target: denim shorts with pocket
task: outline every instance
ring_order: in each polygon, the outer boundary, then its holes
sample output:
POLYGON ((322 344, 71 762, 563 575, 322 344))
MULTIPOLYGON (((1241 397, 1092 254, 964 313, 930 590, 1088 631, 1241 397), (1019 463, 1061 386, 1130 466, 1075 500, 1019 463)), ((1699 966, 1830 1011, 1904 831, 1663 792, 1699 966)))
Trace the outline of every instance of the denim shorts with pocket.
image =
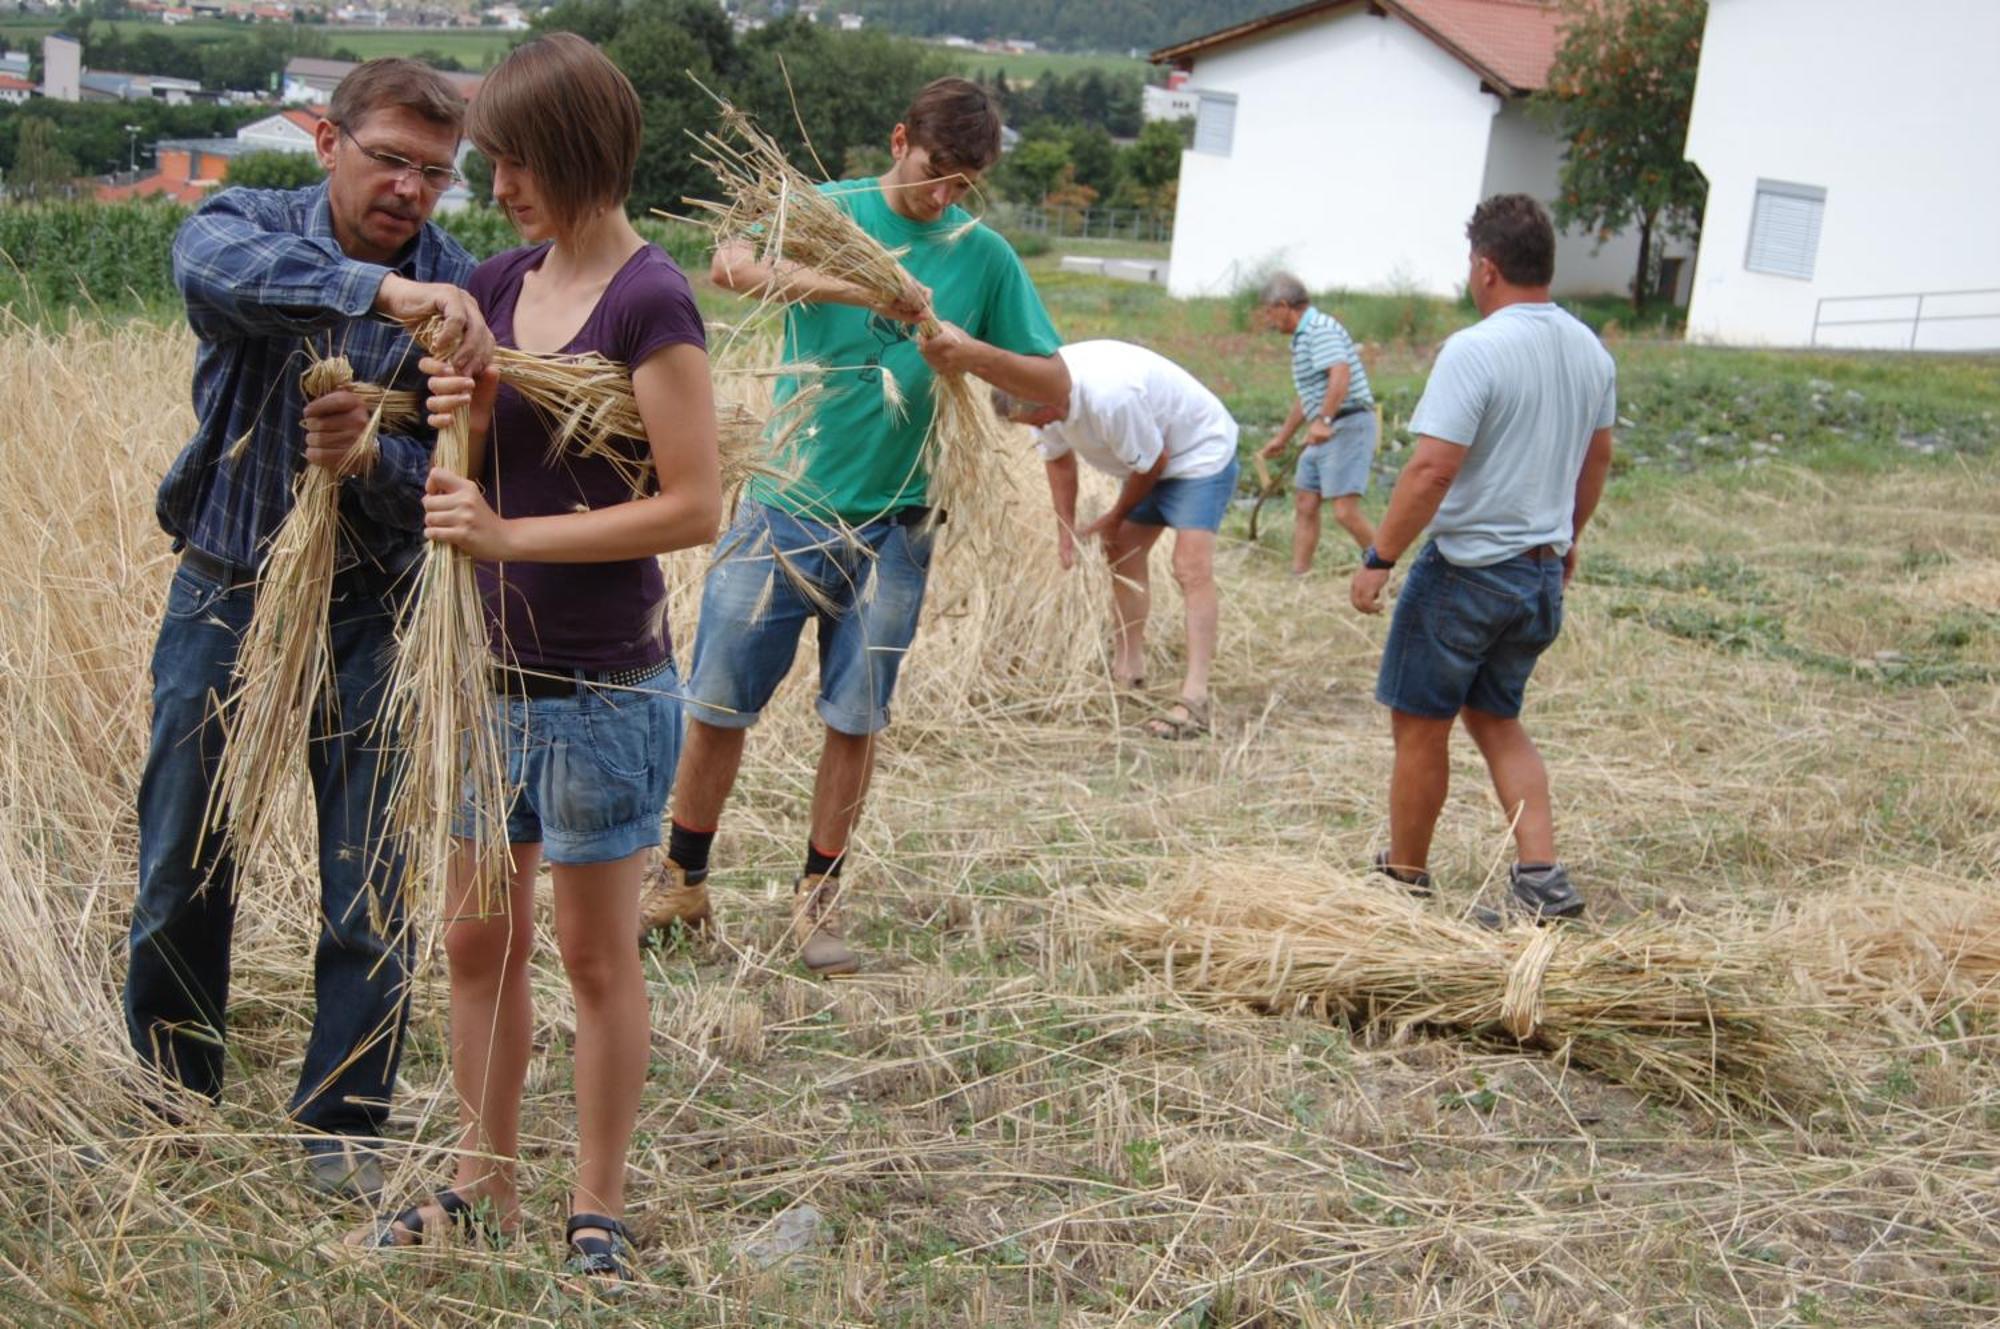
POLYGON ((1134 524, 1157 526, 1178 530, 1219 531, 1230 502, 1236 496, 1239 467, 1238 460, 1232 456, 1222 470, 1204 477, 1161 479, 1131 510, 1124 519, 1134 524))
MULTIPOLYGON (((626 686, 583 686, 574 694, 550 698, 499 697, 509 802, 506 837, 511 844, 541 843, 551 864, 583 864, 614 861, 660 844, 663 816, 679 756, 683 725, 679 678, 670 662, 651 678, 626 686)), ((461 808, 454 830, 463 838, 475 829, 469 809, 461 808)))
POLYGON ((735 522, 719 541, 704 584, 687 695, 692 718, 719 729, 751 727, 793 665, 806 621, 817 620, 821 688, 816 708, 824 723, 839 733, 861 737, 885 729, 900 666, 916 635, 937 531, 919 521, 892 516, 852 527, 852 541, 834 527, 745 500, 735 522))
POLYGON ((1399 712, 1423 718, 1449 719, 1467 707, 1502 719, 1519 716, 1527 684, 1540 655, 1558 638, 1563 616, 1562 560, 1523 554, 1486 567, 1463 567, 1450 563, 1431 542, 1414 562, 1397 600, 1378 679, 1376 700, 1399 712))

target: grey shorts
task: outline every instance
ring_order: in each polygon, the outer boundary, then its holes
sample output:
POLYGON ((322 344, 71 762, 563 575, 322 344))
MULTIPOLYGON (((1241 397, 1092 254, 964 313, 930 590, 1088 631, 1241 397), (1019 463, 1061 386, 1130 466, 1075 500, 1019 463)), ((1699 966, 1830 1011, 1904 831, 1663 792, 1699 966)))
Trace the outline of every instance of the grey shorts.
POLYGON ((1334 421, 1332 437, 1322 443, 1306 447, 1297 462, 1294 479, 1295 487, 1302 492, 1315 492, 1328 499, 1363 494, 1368 490, 1378 439, 1376 417, 1372 408, 1342 417, 1334 421))

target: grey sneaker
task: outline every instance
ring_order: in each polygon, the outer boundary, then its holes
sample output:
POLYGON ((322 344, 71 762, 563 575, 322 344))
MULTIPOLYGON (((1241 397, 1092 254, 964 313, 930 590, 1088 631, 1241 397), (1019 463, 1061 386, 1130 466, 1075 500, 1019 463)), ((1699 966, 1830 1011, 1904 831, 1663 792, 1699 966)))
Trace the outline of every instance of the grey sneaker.
POLYGON ((1377 851, 1371 870, 1387 877, 1415 897, 1428 899, 1433 895, 1432 877, 1428 871, 1394 867, 1388 863, 1388 850, 1377 851))
POLYGON ((1565 868, 1560 864, 1526 866, 1516 863, 1510 870, 1510 886, 1513 899, 1517 906, 1534 918, 1570 919, 1581 915, 1585 908, 1583 898, 1574 886, 1565 868))
POLYGON ((356 1201, 372 1206, 380 1202, 384 1187, 384 1178, 380 1155, 374 1150, 354 1143, 342 1142, 336 1145, 308 1150, 308 1181, 316 1190, 340 1199, 356 1201))

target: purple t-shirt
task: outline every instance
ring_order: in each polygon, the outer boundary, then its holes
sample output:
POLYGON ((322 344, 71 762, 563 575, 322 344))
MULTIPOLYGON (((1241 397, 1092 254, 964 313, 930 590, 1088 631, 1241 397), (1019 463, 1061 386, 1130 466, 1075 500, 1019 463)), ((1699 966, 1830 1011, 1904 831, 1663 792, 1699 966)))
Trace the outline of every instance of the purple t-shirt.
MULTIPOLYGON (((496 655, 523 668, 619 670, 662 663, 671 652, 664 581, 657 559, 650 557, 599 563, 479 563, 477 570, 496 655)), ((541 516, 601 508, 632 500, 631 484, 613 463, 601 458, 551 457, 551 431, 542 417, 510 385, 500 387, 480 478, 489 502, 503 518, 541 516)), ((649 243, 631 257, 611 281, 564 353, 595 353, 634 369, 663 348, 684 343, 705 348, 705 327, 685 276, 662 250, 649 243)), ((541 266, 550 246, 544 245, 505 252, 479 265, 467 284, 501 347, 517 347, 514 317, 525 274, 541 266)), ((645 440, 620 440, 638 460, 651 458, 645 440)))

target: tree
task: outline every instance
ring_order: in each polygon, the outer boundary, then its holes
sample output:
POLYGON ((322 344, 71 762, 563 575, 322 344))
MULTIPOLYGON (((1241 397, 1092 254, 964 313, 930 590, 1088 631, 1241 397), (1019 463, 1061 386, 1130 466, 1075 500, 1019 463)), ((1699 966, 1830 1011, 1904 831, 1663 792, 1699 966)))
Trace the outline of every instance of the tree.
POLYGON ((1089 124, 1073 128, 1066 136, 1075 184, 1088 188, 1096 199, 1110 195, 1117 187, 1119 172, 1119 153, 1108 132, 1099 125, 1089 124))
POLYGON ((292 189, 318 183, 325 176, 313 154, 273 150, 248 153, 231 160, 225 180, 228 185, 273 189, 292 189))
POLYGON ((1058 184, 1072 165, 1069 143, 1058 136, 1037 136, 1024 139, 1000 164, 997 182, 1009 197, 1025 203, 1039 204, 1058 184))
POLYGON ((1707 183, 1683 156, 1706 11, 1706 0, 1572 0, 1572 11, 1540 105, 1566 141, 1554 216, 1561 226, 1581 225, 1606 238, 1636 224, 1640 239, 1638 265, 1632 285, 1633 309, 1643 311, 1660 242, 1669 237, 1691 237, 1698 231, 1707 183))
POLYGON ((45 118, 31 116, 22 123, 12 172, 9 178, 9 192, 15 199, 34 200, 62 196, 72 192, 78 171, 75 160, 61 147, 55 125, 45 118))

